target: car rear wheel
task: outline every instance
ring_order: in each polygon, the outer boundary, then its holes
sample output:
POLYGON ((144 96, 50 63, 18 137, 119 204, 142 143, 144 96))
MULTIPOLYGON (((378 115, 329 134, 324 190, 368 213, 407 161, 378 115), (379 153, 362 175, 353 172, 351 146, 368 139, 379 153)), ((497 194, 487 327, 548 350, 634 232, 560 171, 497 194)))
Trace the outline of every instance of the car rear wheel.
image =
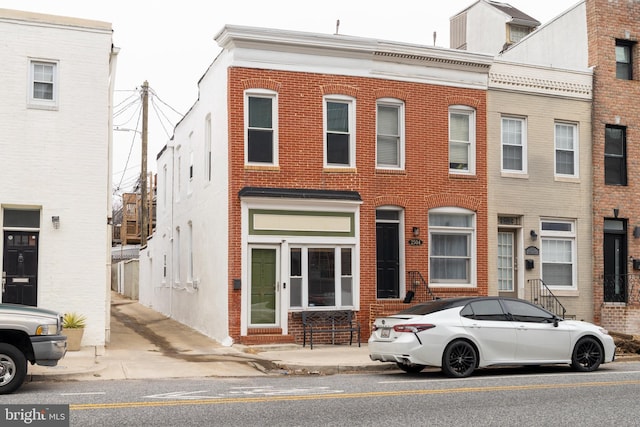
POLYGON ((4 394, 11 393, 19 388, 25 380, 27 368, 27 363, 24 354, 17 348, 10 344, 0 343, 0 394, 4 394))
POLYGON ((418 364, 406 363, 397 362, 397 364, 398 368, 399 368, 407 373, 418 373, 422 371, 422 370, 427 366, 418 364))
POLYGON ((478 357, 475 349, 469 342, 462 340, 457 340, 450 343, 446 348, 443 354, 442 365, 442 370, 447 376, 461 378, 470 376, 476 368, 478 357))
POLYGON ((573 369, 583 372, 590 372, 596 370, 602 362, 604 357, 602 347, 598 341, 591 337, 586 337, 579 340, 573 351, 571 365, 573 369))

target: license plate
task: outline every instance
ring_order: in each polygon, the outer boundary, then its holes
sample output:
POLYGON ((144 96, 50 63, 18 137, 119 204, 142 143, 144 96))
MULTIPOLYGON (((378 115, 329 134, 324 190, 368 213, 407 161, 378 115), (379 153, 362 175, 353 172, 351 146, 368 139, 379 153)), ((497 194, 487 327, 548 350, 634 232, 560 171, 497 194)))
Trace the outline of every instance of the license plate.
POLYGON ((389 338, 390 334, 390 328, 384 328, 382 329, 381 330, 381 337, 384 338, 389 338))

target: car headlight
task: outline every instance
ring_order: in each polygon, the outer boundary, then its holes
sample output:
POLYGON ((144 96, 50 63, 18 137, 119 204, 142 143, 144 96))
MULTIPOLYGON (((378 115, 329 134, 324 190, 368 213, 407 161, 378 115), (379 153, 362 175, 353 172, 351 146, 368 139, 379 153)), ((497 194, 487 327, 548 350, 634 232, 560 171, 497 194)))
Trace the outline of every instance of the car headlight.
POLYGON ((599 326, 599 330, 602 334, 607 335, 609 334, 607 329, 600 327, 599 326))
POLYGON ((35 334, 38 335, 56 335, 57 333, 57 325, 55 324, 45 324, 43 325, 39 325, 36 329, 35 334))

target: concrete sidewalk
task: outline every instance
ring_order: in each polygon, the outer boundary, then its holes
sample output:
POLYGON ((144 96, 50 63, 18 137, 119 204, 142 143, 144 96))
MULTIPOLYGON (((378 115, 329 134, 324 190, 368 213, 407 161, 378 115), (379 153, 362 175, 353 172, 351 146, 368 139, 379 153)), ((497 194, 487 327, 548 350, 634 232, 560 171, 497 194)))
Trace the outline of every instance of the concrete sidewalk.
POLYGON ((56 367, 29 366, 27 379, 32 381, 48 379, 67 380, 139 379, 152 378, 255 376, 281 374, 332 374, 340 372, 373 371, 395 369, 395 365, 370 361, 366 343, 359 347, 355 345, 316 345, 313 350, 297 345, 246 346, 238 345, 227 347, 204 335, 137 302, 112 293, 111 340, 104 349, 85 347, 78 351, 68 352, 56 367))

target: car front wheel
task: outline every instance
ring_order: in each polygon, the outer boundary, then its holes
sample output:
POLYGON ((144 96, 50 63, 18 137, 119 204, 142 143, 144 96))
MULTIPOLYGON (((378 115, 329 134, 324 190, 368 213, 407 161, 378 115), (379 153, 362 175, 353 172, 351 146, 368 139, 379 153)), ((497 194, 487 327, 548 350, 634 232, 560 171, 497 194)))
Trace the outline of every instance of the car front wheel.
POLYGON ((571 365, 575 370, 583 372, 590 372, 595 370, 599 367, 603 360, 604 356, 602 348, 599 342, 595 339, 591 337, 586 337, 579 340, 573 351, 571 365))
POLYGON ((469 342, 462 340, 457 340, 450 343, 446 348, 443 354, 442 365, 442 370, 447 376, 461 378, 471 376, 477 365, 478 357, 475 349, 469 342))
POLYGON ((27 363, 24 354, 17 348, 10 344, 0 343, 0 394, 6 394, 11 393, 18 389, 25 380, 27 368, 27 363))
POLYGON ((397 362, 397 367, 407 373, 418 373, 422 371, 422 370, 427 366, 418 364, 406 363, 397 362))

